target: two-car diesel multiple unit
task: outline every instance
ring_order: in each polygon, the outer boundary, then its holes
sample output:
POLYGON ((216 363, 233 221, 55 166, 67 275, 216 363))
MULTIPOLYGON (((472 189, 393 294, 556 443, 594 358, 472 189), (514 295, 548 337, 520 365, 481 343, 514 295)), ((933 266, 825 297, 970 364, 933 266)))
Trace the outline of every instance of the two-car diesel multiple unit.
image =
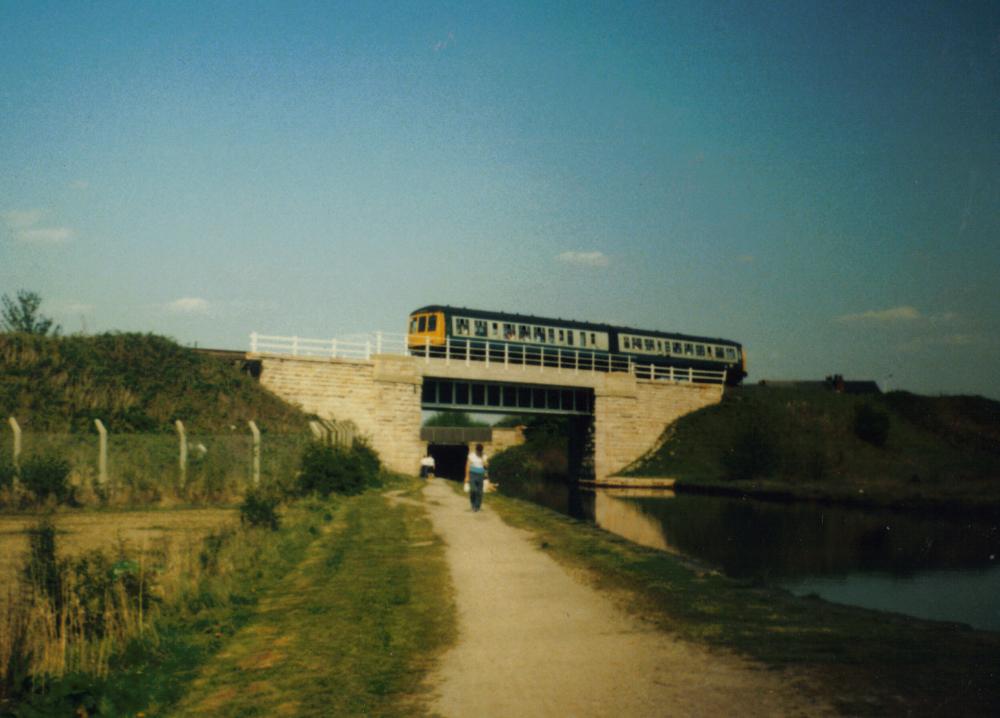
POLYGON ((746 375, 744 351, 739 343, 727 340, 533 316, 484 311, 440 305, 428 305, 410 313, 407 344, 412 353, 436 356, 472 349, 474 358, 485 359, 514 355, 520 361, 548 364, 554 360, 564 361, 568 356, 579 362, 581 355, 592 368, 616 368, 622 358, 639 367, 724 371, 726 384, 738 385, 746 375))

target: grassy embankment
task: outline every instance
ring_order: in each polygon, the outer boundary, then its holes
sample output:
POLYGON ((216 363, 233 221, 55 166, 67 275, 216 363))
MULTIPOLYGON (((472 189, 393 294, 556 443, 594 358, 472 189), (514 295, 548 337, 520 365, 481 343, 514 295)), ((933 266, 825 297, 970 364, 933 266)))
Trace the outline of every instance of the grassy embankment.
MULTIPOLYGON (((0 464, 11 462, 12 436, 5 417, 15 416, 23 432, 23 461, 38 457, 68 461, 77 499, 85 503, 146 504, 168 499, 176 502, 234 500, 249 477, 253 445, 247 422, 253 419, 263 434, 262 473, 273 476, 290 474, 308 435, 307 417, 222 359, 198 353, 160 336, 136 334, 110 334, 56 338, 0 333, 0 464), (100 419, 109 432, 109 486, 95 487, 98 441, 93 419, 100 419), (188 468, 183 487, 178 466, 178 442, 173 421, 183 420, 189 438, 188 468)), ((10 499, 6 504, 17 506, 24 502, 10 499)))
POLYGON ((739 654, 785 672, 798 688, 822 695, 846 715, 996 715, 1000 708, 1000 635, 947 624, 835 605, 705 571, 669 554, 630 543, 585 522, 574 520, 525 501, 492 494, 488 503, 509 523, 533 532, 537 544, 559 562, 583 573, 600 589, 619 593, 624 607, 686 640, 739 654))
MULTIPOLYGON (((181 582, 170 589, 159 586, 164 598, 145 630, 109 656, 102 668, 89 664, 20 685, 35 689, 0 704, 0 715, 148 715, 417 715, 425 710, 421 682, 432 660, 454 637, 454 613, 441 542, 435 537, 423 511, 410 505, 391 505, 375 488, 355 496, 299 501, 285 509, 281 528, 275 532, 265 529, 244 529, 212 539, 167 575, 156 574, 158 583, 181 582)), ((418 481, 391 478, 394 487, 417 491, 418 481)))
POLYGON ((621 473, 632 476, 668 476, 676 478, 680 488, 885 505, 901 508, 931 507, 994 512, 1000 510, 1000 403, 979 397, 925 397, 902 392, 871 396, 847 396, 828 391, 760 387, 748 387, 728 393, 720 404, 692 413, 669 427, 659 447, 621 473))

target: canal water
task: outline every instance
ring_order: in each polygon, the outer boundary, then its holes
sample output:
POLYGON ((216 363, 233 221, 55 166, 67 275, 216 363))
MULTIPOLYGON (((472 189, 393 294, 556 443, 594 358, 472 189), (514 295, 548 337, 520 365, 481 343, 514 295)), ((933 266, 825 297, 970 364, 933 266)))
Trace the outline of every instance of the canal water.
POLYGON ((503 493, 527 499, 577 518, 589 520, 607 530, 642 545, 680 554, 712 566, 730 576, 761 581, 786 588, 797 595, 818 595, 826 600, 931 619, 961 622, 981 629, 1000 631, 1000 529, 997 522, 805 503, 784 503, 725 497, 683 494, 662 490, 581 490, 574 484, 554 481, 501 486, 503 493))

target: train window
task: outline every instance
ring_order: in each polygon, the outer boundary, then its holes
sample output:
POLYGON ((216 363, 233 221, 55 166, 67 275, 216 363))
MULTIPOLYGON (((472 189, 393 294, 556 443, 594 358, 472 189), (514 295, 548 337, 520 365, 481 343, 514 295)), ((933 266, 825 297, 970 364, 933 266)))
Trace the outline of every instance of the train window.
POLYGON ((518 326, 518 338, 521 340, 530 340, 530 327, 522 324, 518 326))
POLYGON ((469 320, 462 318, 456 318, 456 334, 465 335, 469 335, 469 320))
POLYGON ((412 317, 410 324, 410 333, 417 333, 418 320, 416 317, 412 317))
POLYGON ((696 345, 696 355, 700 357, 706 356, 705 355, 705 346, 700 344, 696 345))
POLYGON ((542 343, 546 341, 545 333, 545 329, 541 327, 534 327, 534 337, 535 341, 542 343))
POLYGON ((714 349, 715 359, 723 359, 724 357, 724 351, 722 347, 716 347, 714 349))
POLYGON ((420 315, 418 325, 418 332, 424 332, 426 328, 426 317, 420 315))
POLYGON ((431 332, 436 331, 436 323, 437 315, 429 315, 427 323, 427 331, 431 332))
POLYGON ((736 356, 736 354, 735 349, 731 347, 727 347, 726 349, 726 353, 727 357, 731 360, 735 360, 736 356))
POLYGON ((490 336, 495 338, 499 336, 499 325, 496 321, 491 324, 491 332, 490 336))
POLYGON ((689 356, 694 354, 693 344, 689 343, 684 343, 684 354, 689 356))
POLYGON ((655 348, 654 340, 647 338, 645 341, 645 345, 644 347, 647 352, 652 352, 655 348))
POLYGON ((574 333, 571 329, 566 332, 566 341, 567 345, 572 346, 574 345, 574 333))
POLYGON ((558 332, 558 343, 562 344, 565 340, 565 333, 563 329, 559 329, 558 332))
POLYGON ((590 335, 590 339, 591 345, 597 345, 595 333, 591 333, 590 335))
POLYGON ((587 339, 586 332, 581 331, 580 334, 580 346, 582 347, 586 347, 587 345, 587 339))
POLYGON ((676 355, 682 354, 682 344, 679 342, 673 342, 672 347, 672 353, 676 355))
POLYGON ((552 327, 547 330, 548 332, 548 342, 551 343, 555 343, 555 331, 552 327))
POLYGON ((474 320, 475 336, 477 337, 486 337, 488 324, 485 320, 474 320))
POLYGON ((503 336, 505 340, 510 340, 515 338, 515 329, 513 324, 507 323, 503 323, 503 336))

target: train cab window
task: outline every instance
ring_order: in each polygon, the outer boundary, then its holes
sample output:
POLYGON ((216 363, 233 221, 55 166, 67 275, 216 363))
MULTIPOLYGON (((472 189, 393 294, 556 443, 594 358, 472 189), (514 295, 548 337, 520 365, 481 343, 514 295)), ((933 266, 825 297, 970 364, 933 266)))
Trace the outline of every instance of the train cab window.
POLYGON ((475 320, 474 324, 475 334, 476 337, 486 337, 488 324, 485 320, 475 320))
POLYGON ((523 325, 519 325, 519 332, 518 330, 519 339, 524 340, 530 340, 531 334, 530 327, 523 325))
POLYGON ((418 320, 416 317, 412 317, 410 323, 410 333, 412 334, 417 332, 418 320))
POLYGON ((515 338, 516 336, 514 325, 509 323, 503 323, 503 338, 506 340, 510 340, 515 338))
POLYGON ((426 329, 426 317, 420 315, 418 325, 418 332, 424 332, 426 329))
POLYGON ((432 332, 436 331, 436 323, 437 315, 429 315, 427 322, 427 331, 432 332))
POLYGON ((693 356, 694 352, 693 344, 689 343, 684 343, 684 354, 689 356, 693 356))

